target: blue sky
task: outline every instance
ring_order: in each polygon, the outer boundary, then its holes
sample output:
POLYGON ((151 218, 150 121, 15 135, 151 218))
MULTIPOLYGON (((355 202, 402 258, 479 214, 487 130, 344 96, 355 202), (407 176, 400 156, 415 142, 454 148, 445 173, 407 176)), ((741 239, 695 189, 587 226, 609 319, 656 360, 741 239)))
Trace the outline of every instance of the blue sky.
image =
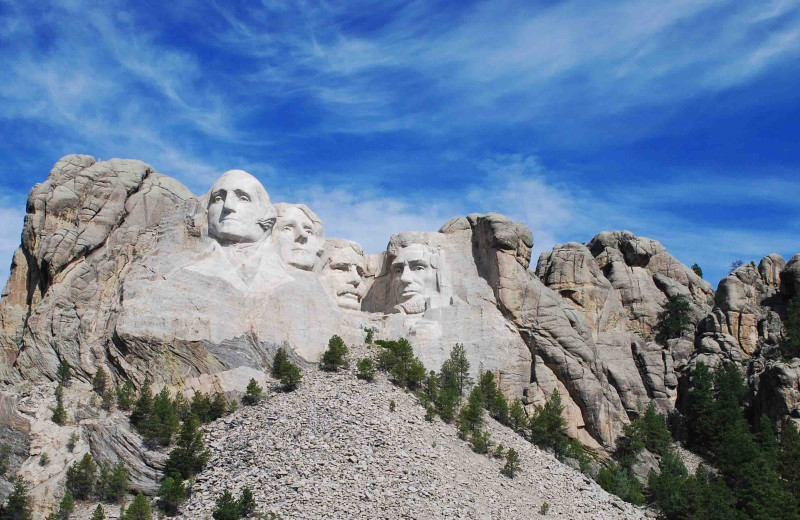
POLYGON ((687 266, 697 261, 714 286, 734 259, 755 260, 774 251, 787 258, 800 250, 800 9, 797 2, 686 1, 654 2, 463 1, 231 2, 225 1, 35 2, 0 0, 0 133, 0 261, 8 262, 19 241, 27 194, 34 183, 44 181, 55 160, 68 153, 140 159, 183 182, 197 194, 204 193, 222 170, 244 168, 260 178, 275 201, 305 202, 322 216, 327 235, 359 240, 370 253, 382 250, 393 232, 436 229, 450 217, 475 212, 499 211, 527 223, 535 235, 534 259, 557 243, 588 240, 602 230, 626 229, 660 241, 687 266))

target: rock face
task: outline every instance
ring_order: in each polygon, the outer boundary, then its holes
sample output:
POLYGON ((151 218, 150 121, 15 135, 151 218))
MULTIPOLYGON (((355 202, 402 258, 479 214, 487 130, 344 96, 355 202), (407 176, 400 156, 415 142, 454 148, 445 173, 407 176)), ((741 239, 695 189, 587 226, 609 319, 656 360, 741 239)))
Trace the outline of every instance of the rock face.
MULTIPOLYGON (((740 268, 720 282, 719 292, 668 253, 660 243, 622 231, 600 233, 586 244, 570 242, 541 255, 534 271, 529 268, 533 237, 528 227, 494 212, 453 218, 436 231, 401 232, 390 237, 386 251, 368 256, 356 242, 326 238, 322 221, 303 204, 274 203, 260 181, 239 169, 224 173, 204 195, 195 196, 176 181, 135 160, 96 161, 89 156, 70 155, 56 163, 47 181, 32 188, 20 247, 14 255, 11 275, 0 299, 0 398, 11 411, 0 410, 0 437, 15 435, 17 450, 36 452, 45 413, 19 420, 16 388, 25 381, 44 386, 54 380, 59 363, 67 360, 78 383, 86 384, 101 366, 116 384, 127 378, 140 385, 146 378, 176 390, 242 392, 252 376, 261 381, 277 349, 285 347, 294 361, 309 367, 317 363, 331 336, 338 333, 349 345, 360 345, 368 327, 378 339, 408 338, 428 370, 438 370, 455 344, 463 344, 474 374, 491 370, 508 398, 520 398, 530 410, 557 389, 562 393, 571 434, 600 451, 611 451, 625 423, 650 401, 671 414, 678 403, 681 386, 697 363, 749 362, 754 404, 777 420, 787 416, 800 418, 796 366, 780 361, 779 347, 788 299, 800 292, 800 254, 787 263, 776 254, 740 268), (682 337, 656 342, 656 326, 666 301, 680 295, 690 303, 692 327, 682 337)), ((103 417, 75 418, 87 441, 86 449, 106 460, 124 459, 134 470, 136 488, 152 493, 162 460, 143 454, 134 434, 103 417)), ((41 494, 51 484, 39 480, 41 494)))

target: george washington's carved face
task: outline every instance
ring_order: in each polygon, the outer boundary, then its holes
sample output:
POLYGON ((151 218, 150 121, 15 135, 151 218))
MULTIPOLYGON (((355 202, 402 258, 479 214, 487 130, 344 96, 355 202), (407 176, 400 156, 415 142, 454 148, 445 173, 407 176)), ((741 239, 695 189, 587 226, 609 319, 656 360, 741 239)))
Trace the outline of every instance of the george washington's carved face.
POLYGON ((399 249, 391 264, 391 291, 395 302, 401 306, 407 313, 412 314, 424 312, 426 299, 438 295, 436 267, 432 264, 432 252, 422 244, 411 244, 399 249))
POLYGON ((271 229, 271 224, 274 220, 274 212, 267 193, 259 181, 248 173, 241 170, 231 170, 222 175, 212 187, 209 194, 208 211, 208 235, 222 243, 240 243, 257 242, 267 237, 271 229))
POLYGON ((364 258, 362 249, 354 247, 350 243, 333 245, 330 240, 326 245, 323 255, 324 263, 320 275, 320 279, 338 306, 345 309, 360 310, 362 300, 366 293, 366 285, 363 280, 364 268, 364 258))

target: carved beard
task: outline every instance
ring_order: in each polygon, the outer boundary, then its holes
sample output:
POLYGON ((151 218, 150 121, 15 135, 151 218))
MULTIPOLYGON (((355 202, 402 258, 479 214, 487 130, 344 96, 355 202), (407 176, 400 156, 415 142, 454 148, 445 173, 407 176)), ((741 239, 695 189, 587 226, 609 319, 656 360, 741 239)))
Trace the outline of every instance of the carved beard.
POLYGON ((407 314, 419 314, 424 312, 426 308, 427 299, 421 296, 399 304, 395 307, 400 309, 407 314))

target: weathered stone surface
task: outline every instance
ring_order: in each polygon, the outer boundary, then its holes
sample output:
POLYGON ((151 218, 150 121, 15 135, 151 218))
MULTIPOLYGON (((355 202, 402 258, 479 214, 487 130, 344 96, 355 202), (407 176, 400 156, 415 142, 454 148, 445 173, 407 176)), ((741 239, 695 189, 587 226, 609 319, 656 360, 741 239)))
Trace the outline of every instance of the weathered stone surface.
POLYGON ((781 272, 780 278, 781 280, 781 290, 786 297, 791 297, 800 294, 800 252, 792 257, 781 272))

